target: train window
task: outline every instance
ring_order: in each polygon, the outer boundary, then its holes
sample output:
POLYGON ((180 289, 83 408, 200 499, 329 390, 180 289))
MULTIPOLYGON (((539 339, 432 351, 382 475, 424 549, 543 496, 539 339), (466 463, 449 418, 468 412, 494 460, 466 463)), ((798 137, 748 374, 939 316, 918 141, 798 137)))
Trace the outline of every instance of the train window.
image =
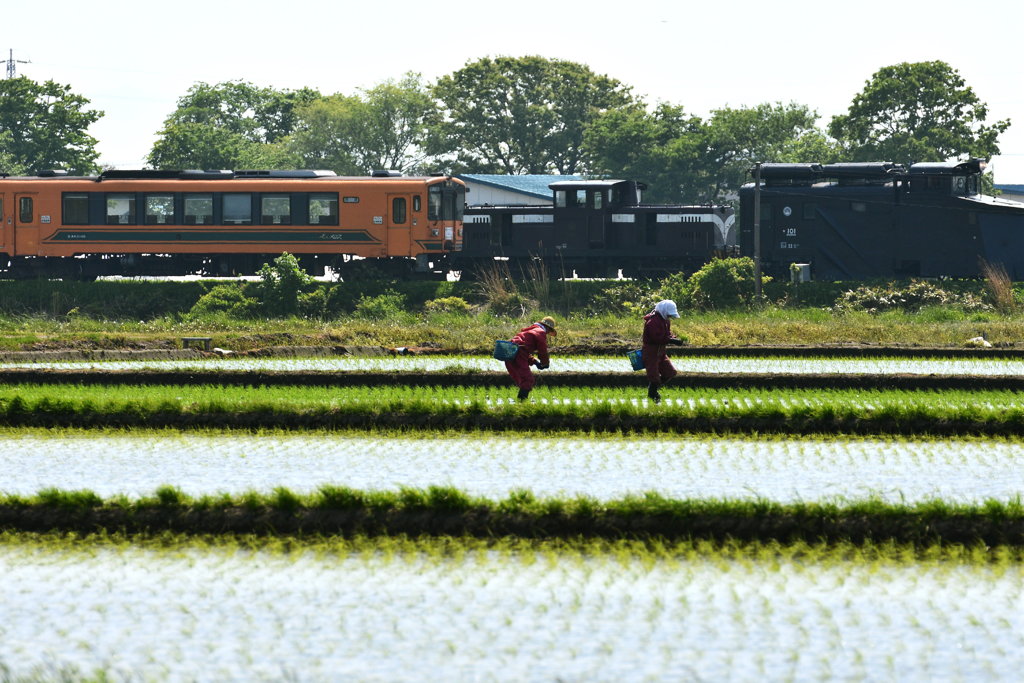
POLYGON ((321 194, 311 194, 309 201, 309 225, 339 225, 338 210, 338 198, 337 194, 332 194, 325 193, 321 194))
POLYGON ((566 208, 567 204, 567 192, 563 190, 557 190, 555 194, 555 204, 556 208, 566 208))
POLYGON ((817 213, 817 203, 804 203, 802 207, 802 216, 804 220, 815 220, 817 213))
POLYGON ((290 195, 268 195, 266 194, 261 196, 261 224, 291 224, 291 206, 290 195))
POLYGON ((603 206, 604 195, 603 191, 598 191, 593 194, 593 209, 601 209, 603 206))
POLYGON ((19 197, 19 221, 22 223, 32 223, 34 219, 33 199, 30 197, 19 197))
POLYGON ((106 196, 106 224, 111 225, 134 225, 136 222, 136 214, 135 210, 136 198, 135 194, 122 194, 108 193, 106 196))
POLYGON ((224 193, 222 197, 223 221, 224 224, 252 224, 252 195, 249 193, 224 193))
POLYGON ((406 221, 406 199, 403 197, 394 197, 392 200, 392 214, 391 219, 393 224, 404 224, 406 221))
POLYGON ((184 197, 184 223, 188 225, 201 225, 213 223, 213 194, 201 194, 187 193, 184 197))
POLYGON ((421 195, 413 195, 413 212, 421 212, 421 195))
POLYGON ((587 203, 586 190, 577 190, 576 192, 575 205, 581 207, 586 207, 587 203))
POLYGON ((851 201, 850 204, 850 208, 853 212, 864 213, 867 211, 867 206, 865 202, 851 201))
POLYGON ((437 185, 429 187, 428 194, 428 220, 441 220, 442 208, 442 202, 441 187, 437 185))
POLYGON ((174 223, 174 195, 145 195, 145 223, 148 225, 174 223))
POLYGON ((64 225, 85 225, 89 223, 88 200, 88 194, 82 193, 63 193, 63 214, 62 221, 64 225))

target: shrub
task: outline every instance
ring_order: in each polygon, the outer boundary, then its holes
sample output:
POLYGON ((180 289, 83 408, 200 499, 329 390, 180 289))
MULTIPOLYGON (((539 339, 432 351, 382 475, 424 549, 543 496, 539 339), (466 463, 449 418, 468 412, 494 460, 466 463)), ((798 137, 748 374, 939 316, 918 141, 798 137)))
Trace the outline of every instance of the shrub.
POLYGON ((922 308, 935 307, 958 307, 965 311, 989 311, 992 307, 970 292, 957 293, 948 291, 930 282, 921 280, 912 280, 908 285, 901 287, 894 283, 875 286, 864 285, 844 293, 836 300, 831 310, 836 313, 842 313, 850 311, 862 311, 870 313, 879 313, 888 311, 919 312, 922 308))
POLYGON ((260 299, 267 313, 288 315, 297 313, 300 294, 306 286, 313 282, 313 278, 305 272, 294 255, 285 252, 275 259, 272 264, 264 263, 258 272, 261 279, 258 288, 260 299))
POLYGON ((426 312, 431 313, 443 313, 466 314, 470 313, 470 305, 466 300, 460 297, 451 296, 426 301, 424 305, 426 312))
MULTIPOLYGON (((659 299, 672 299, 681 307, 689 307, 701 310, 731 309, 748 307, 754 302, 755 290, 754 263, 749 257, 714 259, 687 278, 681 273, 673 274, 662 280, 656 294, 659 299)), ((772 278, 762 277, 762 285, 770 282, 772 278)))
POLYGON ((217 285, 197 300, 186 316, 193 319, 213 315, 225 315, 235 318, 250 318, 255 316, 260 304, 257 299, 245 296, 241 285, 237 283, 217 285))
POLYGON ((355 315, 366 319, 381 320, 406 314, 406 296, 389 289, 382 294, 373 297, 361 296, 355 308, 355 315))
POLYGON ((646 282, 622 282, 602 289, 594 294, 590 299, 585 309, 585 313, 590 316, 597 316, 609 314, 620 315, 641 315, 650 311, 655 303, 655 297, 650 284, 646 282))

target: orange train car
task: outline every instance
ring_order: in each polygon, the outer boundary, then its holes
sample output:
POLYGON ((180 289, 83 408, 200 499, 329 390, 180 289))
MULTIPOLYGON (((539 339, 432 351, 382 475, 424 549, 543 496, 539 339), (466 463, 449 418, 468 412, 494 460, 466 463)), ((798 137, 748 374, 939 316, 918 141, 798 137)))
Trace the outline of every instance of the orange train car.
POLYGON ((446 270, 447 255, 460 245, 466 188, 461 180, 447 176, 405 176, 383 170, 366 177, 342 177, 327 171, 211 171, 107 170, 98 176, 72 177, 58 171, 45 171, 34 177, 5 177, 0 180, 0 273, 8 277, 60 277, 89 279, 105 275, 241 275, 257 273, 260 266, 284 252, 295 254, 308 273, 322 275, 326 266, 342 274, 365 258, 392 275, 439 274, 446 270))

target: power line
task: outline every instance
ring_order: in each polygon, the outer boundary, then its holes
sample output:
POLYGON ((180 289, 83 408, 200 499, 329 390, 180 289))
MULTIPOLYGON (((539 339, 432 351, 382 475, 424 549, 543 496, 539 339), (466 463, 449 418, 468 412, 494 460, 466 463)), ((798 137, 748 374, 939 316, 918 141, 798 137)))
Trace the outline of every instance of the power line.
POLYGON ((28 60, 15 60, 13 57, 13 48, 9 52, 9 59, 7 60, 6 75, 7 78, 14 78, 16 75, 16 63, 32 63, 28 60))

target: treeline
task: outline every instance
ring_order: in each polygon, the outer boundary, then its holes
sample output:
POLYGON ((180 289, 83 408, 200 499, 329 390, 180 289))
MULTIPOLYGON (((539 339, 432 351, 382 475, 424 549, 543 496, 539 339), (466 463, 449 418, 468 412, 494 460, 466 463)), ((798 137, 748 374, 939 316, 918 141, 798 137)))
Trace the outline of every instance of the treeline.
MULTIPOLYGON (((152 168, 322 168, 346 175, 364 175, 374 168, 409 172, 608 175, 647 181, 651 202, 723 202, 733 196, 753 161, 820 162, 882 160, 906 163, 971 156, 985 158, 999 153, 997 139, 1011 121, 985 122, 989 111, 953 67, 941 61, 896 64, 879 69, 854 97, 847 113, 820 126, 818 113, 807 104, 774 102, 750 107, 721 107, 703 118, 687 113, 683 104, 645 101, 627 84, 570 61, 528 56, 481 58, 430 83, 414 72, 353 93, 322 93, 315 89, 278 90, 242 81, 194 84, 169 114, 147 159, 152 168)), ((14 174, 61 167, 78 174, 97 172, 95 142, 85 130, 104 113, 86 108, 90 101, 51 81, 41 85, 22 77, 0 81, 0 171, 14 174)))

